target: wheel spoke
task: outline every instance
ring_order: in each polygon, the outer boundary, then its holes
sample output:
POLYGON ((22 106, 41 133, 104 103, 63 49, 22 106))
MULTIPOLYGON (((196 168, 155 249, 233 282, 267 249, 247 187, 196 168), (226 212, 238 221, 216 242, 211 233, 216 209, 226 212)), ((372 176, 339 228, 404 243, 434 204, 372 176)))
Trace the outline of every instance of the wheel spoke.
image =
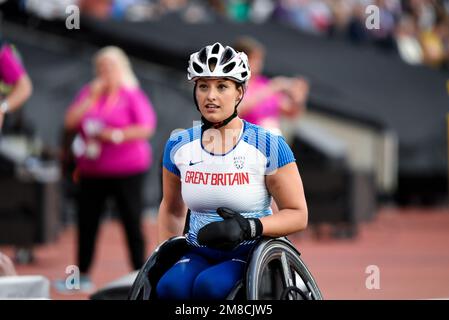
POLYGON ((314 292, 313 287, 313 285, 308 281, 306 285, 309 290, 308 294, 306 295, 308 296, 310 300, 317 300, 318 298, 314 292))
MULTIPOLYGON (((281 255, 281 263, 283 271, 285 284, 285 287, 288 287, 293 286, 293 280, 289 263, 285 252, 282 252, 281 255)), ((293 298, 292 294, 289 293, 289 298, 293 298)))
POLYGON ((296 250, 287 245, 281 241, 270 241, 270 240, 261 244, 253 253, 253 257, 250 262, 246 280, 247 288, 247 298, 256 300, 267 299, 309 300, 321 300, 322 296, 309 271, 296 250))

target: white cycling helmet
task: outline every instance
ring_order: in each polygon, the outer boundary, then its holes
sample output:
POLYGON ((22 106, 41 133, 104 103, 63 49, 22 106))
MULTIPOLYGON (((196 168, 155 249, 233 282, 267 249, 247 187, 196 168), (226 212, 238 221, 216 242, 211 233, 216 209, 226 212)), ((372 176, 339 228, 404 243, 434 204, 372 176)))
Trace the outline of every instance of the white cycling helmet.
POLYGON ((221 44, 217 42, 217 43, 205 47, 199 51, 191 54, 187 71, 188 71, 188 80, 195 80, 201 77, 223 77, 231 79, 246 86, 251 74, 247 55, 243 52, 237 52, 231 47, 227 46, 225 47, 221 44))

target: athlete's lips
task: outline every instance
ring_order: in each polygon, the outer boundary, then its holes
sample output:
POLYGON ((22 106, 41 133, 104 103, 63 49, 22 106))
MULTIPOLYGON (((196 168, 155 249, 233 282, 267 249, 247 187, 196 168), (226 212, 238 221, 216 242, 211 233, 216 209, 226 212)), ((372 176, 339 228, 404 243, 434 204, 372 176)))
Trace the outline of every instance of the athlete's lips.
POLYGON ((213 113, 218 111, 220 108, 220 106, 213 104, 207 104, 203 107, 205 107, 205 111, 209 113, 213 113))
POLYGON ((205 107, 207 109, 216 109, 220 108, 220 106, 213 104, 206 104, 205 107))

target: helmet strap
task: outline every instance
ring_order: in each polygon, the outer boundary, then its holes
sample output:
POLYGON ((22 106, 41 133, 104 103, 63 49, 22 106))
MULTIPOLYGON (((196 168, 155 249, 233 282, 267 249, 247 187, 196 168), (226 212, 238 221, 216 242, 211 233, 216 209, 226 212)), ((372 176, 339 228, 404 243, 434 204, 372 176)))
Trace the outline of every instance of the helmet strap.
POLYGON ((216 129, 220 128, 226 125, 238 115, 237 108, 236 106, 233 113, 233 114, 224 120, 220 122, 211 122, 202 116, 201 119, 203 124, 202 125, 202 130, 204 131, 212 127, 216 129))

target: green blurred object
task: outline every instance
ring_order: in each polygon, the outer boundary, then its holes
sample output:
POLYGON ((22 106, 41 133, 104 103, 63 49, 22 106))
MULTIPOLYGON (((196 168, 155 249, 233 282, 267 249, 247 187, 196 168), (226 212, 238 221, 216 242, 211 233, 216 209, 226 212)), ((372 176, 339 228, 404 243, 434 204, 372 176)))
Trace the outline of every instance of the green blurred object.
POLYGON ((240 22, 244 22, 248 21, 249 15, 249 5, 248 1, 242 0, 233 0, 231 1, 230 1, 227 9, 228 13, 228 15, 233 21, 240 22))
POLYGON ((0 82, 0 97, 5 96, 6 96, 11 92, 12 88, 12 86, 8 85, 5 83, 1 81, 0 82))

